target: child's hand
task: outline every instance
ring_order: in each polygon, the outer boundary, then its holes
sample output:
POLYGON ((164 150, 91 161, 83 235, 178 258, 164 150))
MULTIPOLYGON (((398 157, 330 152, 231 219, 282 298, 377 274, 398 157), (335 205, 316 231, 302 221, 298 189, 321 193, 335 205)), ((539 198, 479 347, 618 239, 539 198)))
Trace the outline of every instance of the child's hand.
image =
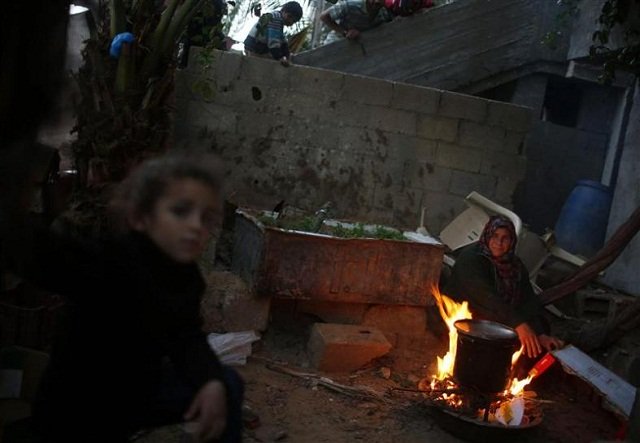
POLYGON ((288 67, 292 64, 291 63, 288 57, 282 57, 280 60, 280 62, 283 66, 288 67))
POLYGON ((197 420, 198 425, 194 436, 197 442, 205 442, 210 440, 219 438, 225 430, 227 416, 226 395, 226 389, 222 382, 215 380, 207 383, 199 390, 185 415, 185 420, 197 420))

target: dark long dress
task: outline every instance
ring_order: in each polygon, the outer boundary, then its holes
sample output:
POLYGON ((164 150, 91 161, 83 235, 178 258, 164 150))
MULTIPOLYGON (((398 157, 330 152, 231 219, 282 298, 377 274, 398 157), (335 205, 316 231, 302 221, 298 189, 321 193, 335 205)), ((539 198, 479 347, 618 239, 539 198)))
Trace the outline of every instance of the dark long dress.
POLYGON ((526 269, 522 263, 523 272, 520 280, 519 289, 520 297, 512 303, 504 299, 499 295, 496 282, 498 277, 495 267, 491 260, 482 254, 479 243, 474 243, 463 248, 460 253, 453 268, 452 273, 445 285, 443 293, 458 301, 468 301, 474 318, 492 320, 514 328, 524 322, 530 325, 537 334, 547 333, 547 326, 543 316, 542 306, 537 296, 533 291, 526 269))

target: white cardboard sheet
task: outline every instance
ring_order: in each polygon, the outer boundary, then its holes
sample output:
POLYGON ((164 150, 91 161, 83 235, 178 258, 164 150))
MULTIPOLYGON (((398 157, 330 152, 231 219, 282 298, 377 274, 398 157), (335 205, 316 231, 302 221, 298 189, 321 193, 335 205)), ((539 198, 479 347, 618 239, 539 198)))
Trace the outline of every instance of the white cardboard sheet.
POLYGON ((627 417, 629 417, 635 399, 636 391, 635 387, 572 345, 568 345, 562 349, 551 352, 561 363, 566 370, 577 375, 588 383, 603 395, 608 403, 627 417))

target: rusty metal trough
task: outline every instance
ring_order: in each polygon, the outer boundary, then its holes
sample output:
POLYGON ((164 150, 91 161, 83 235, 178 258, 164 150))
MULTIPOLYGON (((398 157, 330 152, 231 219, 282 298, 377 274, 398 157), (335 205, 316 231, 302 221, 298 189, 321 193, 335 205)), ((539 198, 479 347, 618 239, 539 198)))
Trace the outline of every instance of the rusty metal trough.
POLYGON ((271 296, 288 299, 423 306, 430 302, 430 288, 438 283, 445 246, 437 242, 425 243, 413 241, 389 240, 361 238, 347 239, 327 235, 287 230, 265 226, 250 214, 239 210, 236 215, 235 234, 232 268, 239 275, 253 288, 258 296, 271 296))

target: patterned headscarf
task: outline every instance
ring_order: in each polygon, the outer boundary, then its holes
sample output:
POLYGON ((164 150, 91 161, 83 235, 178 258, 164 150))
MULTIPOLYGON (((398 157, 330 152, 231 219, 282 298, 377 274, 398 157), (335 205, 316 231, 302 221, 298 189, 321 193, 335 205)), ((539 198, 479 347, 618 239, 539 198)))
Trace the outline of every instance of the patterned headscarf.
POLYGON ((514 225, 509 219, 500 215, 492 216, 484 228, 479 241, 481 254, 490 259, 496 268, 497 276, 497 287, 499 295, 506 301, 510 303, 514 303, 518 301, 521 295, 519 286, 522 273, 522 267, 520 262, 515 255, 515 250, 517 242, 517 237, 514 225), (512 240, 509 251, 499 258, 493 256, 489 247, 489 241, 498 228, 505 228, 509 233, 512 240))

